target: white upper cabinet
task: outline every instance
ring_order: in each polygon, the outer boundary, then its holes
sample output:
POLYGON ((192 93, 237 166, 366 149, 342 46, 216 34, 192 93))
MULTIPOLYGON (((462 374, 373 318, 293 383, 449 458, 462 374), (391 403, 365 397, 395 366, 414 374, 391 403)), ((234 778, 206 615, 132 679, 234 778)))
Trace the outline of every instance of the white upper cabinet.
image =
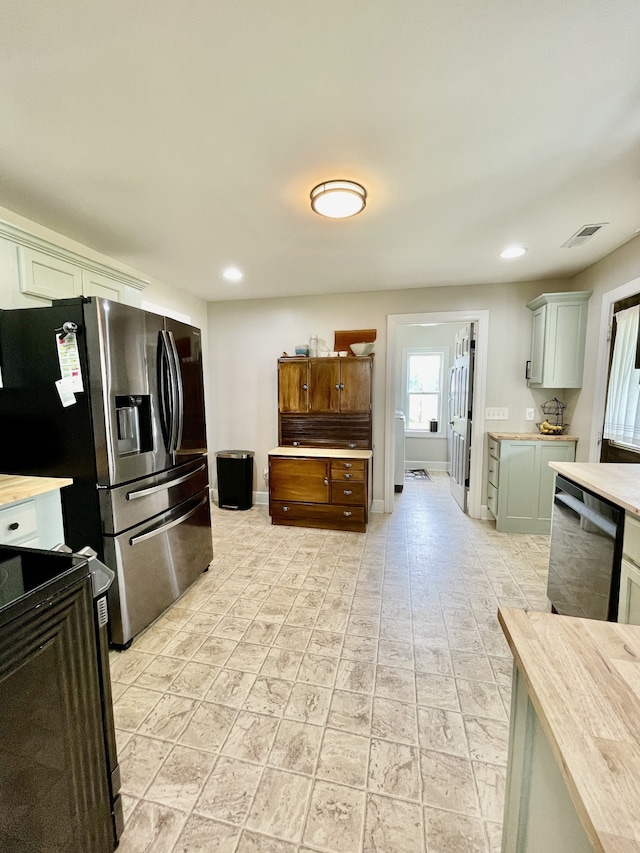
POLYGON ((527 373, 528 383, 530 387, 550 388, 580 388, 582 384, 588 304, 592 292, 580 291, 543 294, 527 305, 533 314, 532 322, 531 354, 527 373))
POLYGON ((34 296, 38 296, 49 300, 74 297, 82 294, 82 271, 80 267, 60 258, 23 246, 18 246, 20 288, 23 293, 34 296))
POLYGON ((92 271, 86 270, 82 270, 82 294, 85 296, 97 296, 120 302, 124 301, 124 284, 108 277, 92 271))

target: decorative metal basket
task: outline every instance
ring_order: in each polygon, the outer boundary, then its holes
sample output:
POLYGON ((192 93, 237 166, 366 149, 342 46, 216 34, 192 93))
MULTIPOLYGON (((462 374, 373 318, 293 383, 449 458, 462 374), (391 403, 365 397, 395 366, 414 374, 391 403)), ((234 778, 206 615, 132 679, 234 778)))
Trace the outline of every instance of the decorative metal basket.
POLYGON ((569 425, 564 422, 564 413, 567 407, 563 402, 554 397, 554 398, 542 404, 541 408, 544 415, 546 416, 544 421, 536 424, 538 430, 541 434, 556 435, 561 435, 566 431, 569 425))

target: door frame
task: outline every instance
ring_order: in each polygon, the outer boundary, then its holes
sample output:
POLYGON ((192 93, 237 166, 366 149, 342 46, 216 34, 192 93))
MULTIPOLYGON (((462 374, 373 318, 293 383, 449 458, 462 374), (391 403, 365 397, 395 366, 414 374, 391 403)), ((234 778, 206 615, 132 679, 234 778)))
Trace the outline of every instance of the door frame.
POLYGON ((482 493, 485 438, 485 411, 489 316, 489 309, 479 309, 387 315, 386 391, 385 412, 384 505, 384 511, 391 514, 394 510, 395 417, 397 327, 405 325, 443 323, 463 324, 472 322, 477 324, 476 338, 473 409, 474 413, 471 436, 470 484, 468 498, 468 515, 473 518, 482 518, 482 493))
POLYGON ((591 434, 589 448, 589 462, 600 462, 602 431, 606 400, 608 365, 611 346, 610 335, 610 329, 612 322, 614 303, 620 300, 636 294, 640 292, 640 276, 602 295, 599 332, 593 407, 591 419, 591 434))

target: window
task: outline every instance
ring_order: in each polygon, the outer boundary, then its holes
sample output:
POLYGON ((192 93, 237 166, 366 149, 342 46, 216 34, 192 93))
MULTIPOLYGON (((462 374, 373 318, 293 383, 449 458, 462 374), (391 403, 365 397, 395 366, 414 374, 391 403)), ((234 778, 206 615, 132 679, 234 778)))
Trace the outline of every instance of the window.
POLYGON ((406 418, 406 432, 417 434, 431 433, 431 420, 437 421, 437 432, 441 435, 444 431, 442 402, 444 367, 449 360, 445 349, 423 348, 407 348, 403 350, 404 364, 404 410, 406 418))
POLYGON ((608 386, 603 438, 611 442, 631 448, 636 451, 640 448, 640 340, 639 335, 640 307, 637 303, 615 313, 614 338, 608 386))

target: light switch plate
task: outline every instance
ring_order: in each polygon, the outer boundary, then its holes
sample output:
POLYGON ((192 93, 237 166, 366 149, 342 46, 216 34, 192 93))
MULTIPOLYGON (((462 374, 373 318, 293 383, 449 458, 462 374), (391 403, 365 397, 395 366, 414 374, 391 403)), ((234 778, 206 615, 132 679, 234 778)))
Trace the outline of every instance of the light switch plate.
POLYGON ((508 408, 504 407, 490 407, 485 409, 485 420, 508 420, 508 408))

